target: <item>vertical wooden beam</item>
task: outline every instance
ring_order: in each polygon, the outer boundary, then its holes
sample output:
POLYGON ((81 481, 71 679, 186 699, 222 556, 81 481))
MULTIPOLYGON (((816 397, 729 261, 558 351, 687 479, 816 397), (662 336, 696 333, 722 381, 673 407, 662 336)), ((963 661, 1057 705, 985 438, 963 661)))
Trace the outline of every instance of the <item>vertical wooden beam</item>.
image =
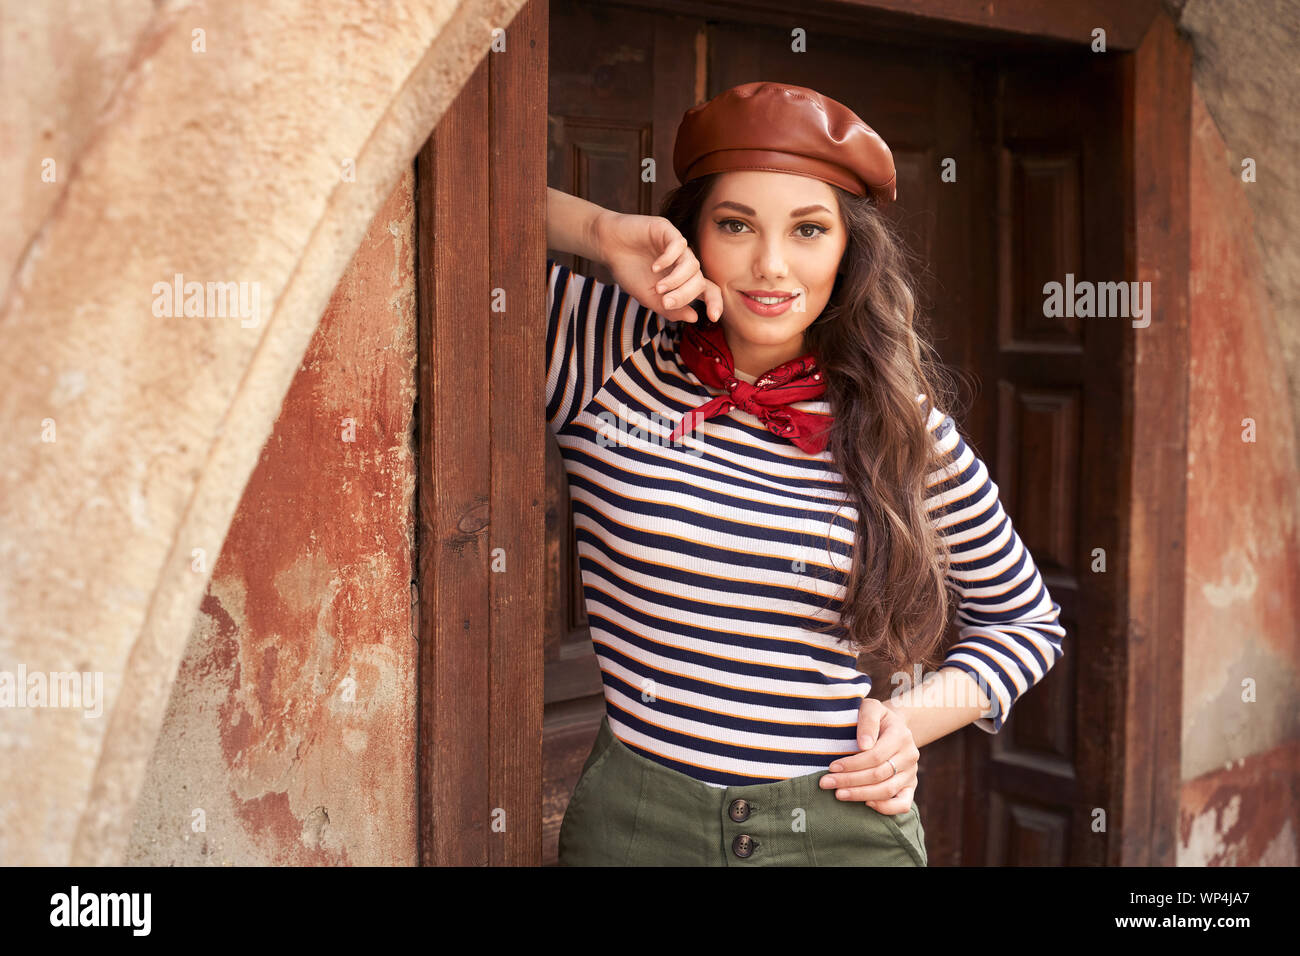
POLYGON ((505 49, 487 53, 417 158, 418 410, 417 554, 418 560, 420 859, 426 865, 538 864, 540 860, 545 429, 543 406, 547 8, 545 0, 531 0, 506 28, 505 49))
POLYGON ((419 744, 421 861, 428 865, 484 865, 488 859, 488 822, 483 811, 489 801, 489 707, 490 614, 489 595, 491 453, 490 440, 490 220, 488 214, 488 60, 475 70, 417 159, 417 241, 419 296, 419 482, 417 490, 417 525, 419 538, 420 736, 419 744))
POLYGON ((542 846, 542 736, 544 701, 546 446, 548 435, 544 418, 547 98, 549 9, 547 0, 533 0, 522 8, 507 29, 505 52, 490 54, 490 232, 493 287, 503 290, 505 311, 490 314, 491 412, 491 545, 494 550, 491 581, 490 722, 490 791, 500 830, 489 831, 489 863, 540 866, 542 846))
POLYGON ((1180 788, 1189 357, 1188 327, 1190 246, 1189 208, 1192 54, 1172 20, 1162 10, 1129 60, 1125 102, 1133 104, 1124 124, 1132 165, 1129 218, 1125 234, 1133 237, 1126 274, 1151 285, 1150 327, 1132 329, 1130 462, 1128 513, 1130 533, 1125 564, 1129 583, 1129 631, 1127 640, 1124 760, 1116 762, 1124 794, 1122 812, 1122 839, 1111 847, 1111 864, 1130 866, 1174 866, 1180 788))

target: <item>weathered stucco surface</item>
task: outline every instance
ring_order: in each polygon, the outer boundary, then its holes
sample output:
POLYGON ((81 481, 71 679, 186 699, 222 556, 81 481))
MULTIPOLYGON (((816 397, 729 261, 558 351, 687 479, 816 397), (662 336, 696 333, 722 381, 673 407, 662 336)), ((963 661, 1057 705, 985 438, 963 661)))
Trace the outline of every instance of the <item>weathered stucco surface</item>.
POLYGON ((153 865, 416 864, 416 647, 411 622, 415 466, 412 429, 415 394, 414 175, 409 171, 378 215, 329 303, 238 509, 189 639, 137 810, 129 862, 153 865))
MULTIPOLYGON (((1253 213, 1252 255, 1257 260, 1257 277, 1276 317, 1275 345, 1280 348, 1289 391, 1276 393, 1276 401, 1289 401, 1297 434, 1295 449, 1300 453, 1300 247, 1295 228, 1300 221, 1300 126, 1294 119, 1300 112, 1300 75, 1294 67, 1300 55, 1300 4, 1292 0, 1173 0, 1179 28, 1189 34, 1193 46, 1195 84, 1229 152, 1215 168, 1229 167, 1242 199, 1253 213), (1253 161, 1255 182, 1242 183, 1243 160, 1253 161)), ((1291 467, 1300 470, 1300 458, 1291 467)))
MULTIPOLYGON (((74 708, 7 710, 0 725, 0 863, 12 864, 120 863, 126 856, 135 807, 179 664, 228 529, 326 305, 372 220, 457 92, 492 44, 492 29, 507 27, 523 0, 283 0, 141 3, 64 0, 35 4, 3 0, 4 173, 0 218, 23 232, 0 246, 5 287, 0 303, 0 417, 7 439, 0 475, 0 668, 48 672, 84 670, 103 674, 103 715, 95 719, 74 708), (160 311, 156 287, 180 274, 187 283, 243 283, 260 294, 257 319, 160 311), (42 182, 42 157, 56 158, 57 182, 42 182)), ((274 767, 254 767, 239 797, 252 799, 274 767)), ((218 583, 214 595, 236 620, 240 597, 218 583)), ((346 661, 351 648, 338 661, 355 664, 359 681, 384 662, 346 661)), ((244 760, 274 754, 250 745, 244 760)))
POLYGON ((1256 248, 1253 214, 1245 195, 1253 186, 1241 182, 1238 155, 1227 147, 1199 95, 1194 93, 1191 171, 1191 252, 1187 558, 1182 765, 1186 785, 1181 813, 1179 863, 1255 865, 1266 861, 1296 866, 1300 844, 1300 804, 1297 799, 1300 710, 1297 705, 1300 670, 1300 596, 1300 543, 1297 539, 1296 430, 1287 390, 1279 317, 1267 293, 1256 248))
POLYGON ((1300 866, 1300 839, 1300 787, 1295 770, 1300 760, 1300 741, 1292 740, 1269 750, 1238 759, 1217 771, 1207 773, 1184 783, 1180 813, 1178 866, 1300 866))

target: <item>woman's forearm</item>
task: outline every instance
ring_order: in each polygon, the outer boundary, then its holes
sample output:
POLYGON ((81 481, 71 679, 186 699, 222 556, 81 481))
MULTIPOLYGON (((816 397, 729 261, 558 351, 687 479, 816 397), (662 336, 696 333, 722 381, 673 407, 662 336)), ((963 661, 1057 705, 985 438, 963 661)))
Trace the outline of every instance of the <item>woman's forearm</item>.
POLYGON ((590 261, 602 262, 597 231, 598 219, 610 211, 596 204, 548 186, 547 193, 547 248, 574 254, 590 261))
POLYGON ((916 744, 920 748, 969 724, 986 713, 991 706, 988 698, 969 674, 955 667, 940 667, 937 671, 927 674, 920 684, 883 701, 886 705, 904 713, 916 744))

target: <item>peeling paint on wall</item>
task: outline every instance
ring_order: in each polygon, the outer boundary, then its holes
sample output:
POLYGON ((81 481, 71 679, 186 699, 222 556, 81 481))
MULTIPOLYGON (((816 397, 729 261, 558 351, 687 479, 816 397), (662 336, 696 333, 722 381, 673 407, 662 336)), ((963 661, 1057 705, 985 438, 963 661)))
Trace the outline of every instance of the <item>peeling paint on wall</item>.
POLYGON ((1295 866, 1300 864, 1300 794, 1295 769, 1300 761, 1300 741, 1293 741, 1260 755, 1239 759, 1184 785, 1180 817, 1178 866, 1295 866))
POLYGON ((1194 281, 1190 304, 1189 455, 1182 771, 1185 780, 1300 737, 1300 711, 1294 701, 1300 681, 1300 594, 1300 544, 1297 540, 1296 448, 1277 320, 1266 293, 1254 240, 1252 214, 1240 181, 1221 168, 1225 145, 1200 96, 1194 90, 1192 119, 1191 206, 1191 271, 1194 281))
POLYGON ((1178 865, 1296 865, 1300 850, 1300 711, 1295 702, 1300 680, 1300 594, 1300 544, 1297 540, 1296 425, 1288 395, 1279 319, 1265 288, 1252 211, 1228 150, 1197 89, 1193 91, 1191 183, 1191 269, 1187 535, 1182 776, 1178 865))
POLYGON ((413 173, 408 171, 379 214, 330 301, 239 506, 181 664, 134 822, 129 862, 156 865, 413 865, 416 861, 415 695, 416 649, 410 631, 415 465, 411 441, 415 383, 413 173))

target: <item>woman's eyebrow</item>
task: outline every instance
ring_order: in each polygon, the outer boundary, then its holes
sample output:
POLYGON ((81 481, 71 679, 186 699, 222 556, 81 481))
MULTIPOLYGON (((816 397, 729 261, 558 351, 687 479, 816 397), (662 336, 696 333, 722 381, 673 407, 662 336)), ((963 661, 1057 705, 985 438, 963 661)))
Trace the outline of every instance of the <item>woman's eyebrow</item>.
MULTIPOLYGON (((791 218, 802 216, 818 211, 829 213, 832 211, 820 203, 793 209, 790 214, 791 218)), ((756 215, 755 210, 745 205, 731 201, 723 201, 718 203, 712 208, 716 209, 723 208, 730 208, 750 216, 756 215)))

